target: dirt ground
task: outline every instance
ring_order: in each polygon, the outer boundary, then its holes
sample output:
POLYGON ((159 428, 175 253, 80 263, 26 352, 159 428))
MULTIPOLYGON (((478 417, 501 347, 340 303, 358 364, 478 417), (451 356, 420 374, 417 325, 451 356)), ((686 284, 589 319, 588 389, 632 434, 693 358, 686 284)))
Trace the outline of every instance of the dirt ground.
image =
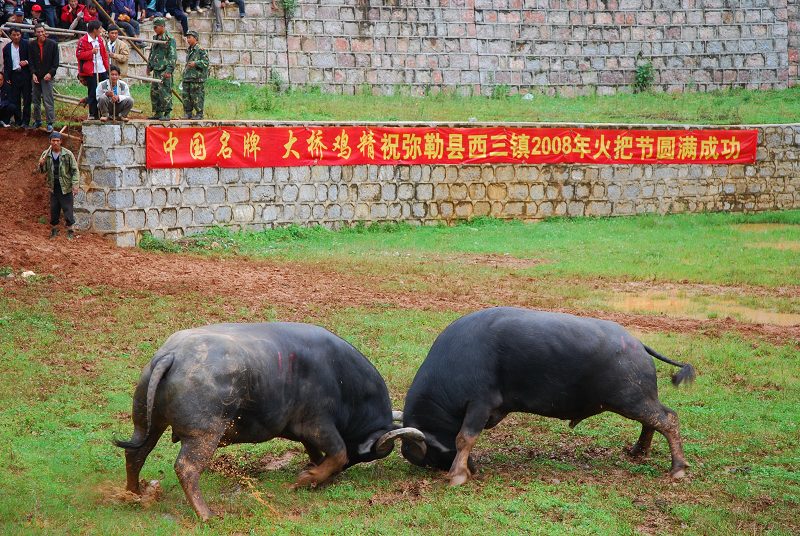
MULTIPOLYGON (((75 241, 67 241, 63 235, 54 240, 49 240, 48 212, 49 200, 43 177, 35 171, 37 158, 49 143, 45 132, 1 129, 0 137, 0 188, 3 193, 0 202, 5 221, 0 227, 0 265, 53 276, 52 283, 56 287, 103 286, 125 290, 150 291, 165 295, 192 293, 214 297, 232 297, 243 305, 278 304, 298 318, 309 311, 346 306, 371 306, 390 303, 398 307, 466 311, 490 305, 481 290, 469 287, 447 288, 424 294, 396 285, 398 290, 381 290, 382 279, 346 274, 320 265, 237 258, 212 258, 189 255, 167 255, 135 249, 118 248, 102 236, 81 232, 75 241)), ((700 332, 712 335, 731 331, 781 344, 791 340, 800 341, 800 327, 742 322, 730 319, 693 319, 603 311, 578 311, 619 322, 629 328, 644 331, 700 332)), ((510 305, 532 306, 518 291, 519 279, 509 278, 492 291, 492 300, 510 305)), ((635 283, 636 290, 642 292, 673 287, 675 283, 635 283)), ((800 296, 799 287, 788 287, 777 294, 800 296)), ((485 263, 491 265, 508 264, 495 256, 486 256, 485 263)), ((64 144, 77 154, 80 142, 70 138, 64 144)), ((7 280, 2 285, 16 284, 7 280)))

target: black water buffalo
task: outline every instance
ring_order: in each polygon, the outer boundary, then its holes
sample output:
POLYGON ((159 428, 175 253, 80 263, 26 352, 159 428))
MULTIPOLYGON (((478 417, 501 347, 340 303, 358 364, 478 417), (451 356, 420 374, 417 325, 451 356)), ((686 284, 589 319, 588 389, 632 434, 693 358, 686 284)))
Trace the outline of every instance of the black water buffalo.
POLYGON ((449 470, 450 485, 459 485, 468 480, 475 468, 470 452, 482 430, 494 427, 510 412, 524 412, 568 420, 572 428, 585 418, 608 410, 643 423, 639 440, 629 451, 637 457, 648 455, 655 429, 668 439, 672 457, 671 476, 681 478, 688 466, 683 453, 676 413, 660 403, 657 394, 656 370, 651 356, 681 368, 673 377, 673 384, 694 380, 694 371, 691 365, 673 362, 644 345, 616 323, 592 318, 506 307, 498 307, 469 314, 452 323, 439 335, 417 373, 407 395, 404 411, 404 425, 418 429, 425 434, 426 450, 411 441, 403 443, 402 454, 414 464, 449 470))
POLYGON ((198 479, 218 447, 238 443, 256 443, 279 437, 301 441, 314 466, 299 475, 295 486, 315 486, 351 465, 384 457, 391 452, 395 437, 416 437, 421 444, 422 436, 418 431, 402 429, 394 423, 387 386, 375 367, 354 347, 321 327, 292 323, 265 323, 261 324, 219 324, 181 331, 172 335, 143 370, 134 395, 132 415, 134 433, 130 441, 116 441, 117 446, 125 448, 128 491, 139 493, 139 475, 146 458, 168 426, 172 426, 172 441, 182 443, 175 465, 175 471, 189 501, 199 517, 205 520, 214 515, 201 496, 198 479))

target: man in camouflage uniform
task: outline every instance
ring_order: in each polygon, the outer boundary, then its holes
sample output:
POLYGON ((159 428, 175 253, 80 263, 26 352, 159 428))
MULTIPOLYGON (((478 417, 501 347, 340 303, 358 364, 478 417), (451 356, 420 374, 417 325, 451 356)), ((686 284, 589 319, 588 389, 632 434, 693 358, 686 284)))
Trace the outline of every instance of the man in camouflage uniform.
POLYGON ((204 109, 204 85, 208 75, 209 63, 207 51, 198 45, 198 33, 190 30, 186 35, 188 46, 186 57, 186 66, 184 70, 182 82, 183 89, 182 93, 184 113, 184 119, 203 119, 204 109), (195 111, 195 115, 191 114, 195 111))
POLYGON ((154 78, 159 78, 161 82, 152 82, 150 94, 153 115, 148 119, 155 120, 169 120, 172 109, 172 77, 177 61, 176 43, 165 27, 166 22, 164 18, 159 17, 154 20, 155 41, 165 41, 166 44, 153 44, 148 58, 147 69, 148 76, 152 72, 154 78))

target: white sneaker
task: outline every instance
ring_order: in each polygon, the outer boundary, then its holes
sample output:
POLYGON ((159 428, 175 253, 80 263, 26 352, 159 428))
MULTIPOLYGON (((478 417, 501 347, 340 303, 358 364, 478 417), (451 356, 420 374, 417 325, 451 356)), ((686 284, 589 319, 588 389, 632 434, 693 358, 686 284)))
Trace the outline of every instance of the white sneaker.
POLYGON ((202 14, 205 13, 206 10, 202 7, 197 9, 197 12, 202 14))
POLYGON ((169 13, 168 12, 165 16, 166 19, 171 19, 172 17, 173 16, 169 13))

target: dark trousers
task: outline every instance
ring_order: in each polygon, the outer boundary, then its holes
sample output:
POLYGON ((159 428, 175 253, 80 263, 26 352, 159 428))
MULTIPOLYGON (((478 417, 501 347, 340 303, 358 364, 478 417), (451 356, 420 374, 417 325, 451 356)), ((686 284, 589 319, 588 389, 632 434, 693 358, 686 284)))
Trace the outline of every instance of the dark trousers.
MULTIPOLYGON (((93 75, 87 78, 87 84, 88 96, 87 100, 89 108, 89 116, 94 119, 99 119, 98 102, 96 96, 96 90, 98 83, 98 75, 93 75)), ((107 71, 99 75, 99 82, 102 82, 108 78, 108 73, 107 71)))
POLYGON ((17 126, 27 125, 30 123, 31 111, 32 80, 30 70, 25 68, 12 72, 11 81, 8 97, 12 104, 16 107, 14 115, 17 126))
POLYGON ((74 200, 72 190, 65 194, 62 191, 59 179, 57 177, 54 181, 54 187, 50 197, 50 222, 51 226, 55 227, 59 224, 60 216, 63 209, 64 218, 67 228, 71 228, 75 222, 73 210, 74 200))
POLYGON ((2 102, 0 105, 0 121, 10 125, 11 117, 15 115, 15 111, 16 109, 13 104, 6 102, 2 102))

